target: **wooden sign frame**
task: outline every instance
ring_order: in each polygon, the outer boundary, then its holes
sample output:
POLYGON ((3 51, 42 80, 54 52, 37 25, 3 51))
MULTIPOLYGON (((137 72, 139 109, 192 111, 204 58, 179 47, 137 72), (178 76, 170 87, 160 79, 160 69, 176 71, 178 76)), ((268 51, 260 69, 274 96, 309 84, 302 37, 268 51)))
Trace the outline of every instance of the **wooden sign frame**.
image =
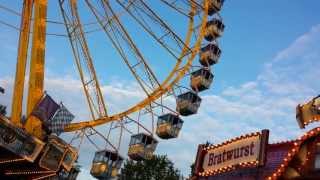
POLYGON ((233 170, 235 168, 255 167, 260 166, 264 166, 266 161, 266 149, 268 144, 269 134, 269 130, 265 129, 260 132, 253 133, 241 136, 227 141, 217 145, 206 145, 202 144, 198 146, 198 150, 195 164, 195 168, 194 175, 197 176, 205 176, 214 175, 233 170), (219 168, 220 169, 204 169, 203 165, 205 162, 205 158, 208 153, 213 150, 217 148, 220 148, 224 146, 230 146, 230 144, 235 143, 239 143, 239 141, 249 139, 247 138, 252 138, 254 137, 259 137, 259 150, 257 159, 255 161, 251 161, 249 162, 245 161, 238 163, 219 168))

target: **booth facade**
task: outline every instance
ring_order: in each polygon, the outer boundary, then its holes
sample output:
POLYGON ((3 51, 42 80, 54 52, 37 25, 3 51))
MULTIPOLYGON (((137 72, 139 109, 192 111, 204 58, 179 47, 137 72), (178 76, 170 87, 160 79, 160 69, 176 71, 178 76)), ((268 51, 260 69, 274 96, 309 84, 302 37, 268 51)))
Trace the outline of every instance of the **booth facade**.
POLYGON ((268 142, 269 131, 265 130, 258 132, 238 137, 217 145, 213 145, 203 144, 199 145, 195 165, 194 175, 192 179, 203 180, 245 180, 276 179, 320 179, 320 128, 315 128, 302 136, 296 140, 270 144, 268 142))

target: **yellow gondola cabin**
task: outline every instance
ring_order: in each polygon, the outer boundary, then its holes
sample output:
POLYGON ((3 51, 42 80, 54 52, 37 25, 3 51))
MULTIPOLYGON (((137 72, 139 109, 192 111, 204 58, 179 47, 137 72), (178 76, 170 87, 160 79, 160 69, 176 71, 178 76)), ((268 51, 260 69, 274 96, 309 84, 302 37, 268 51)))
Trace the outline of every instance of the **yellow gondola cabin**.
POLYGON ((45 148, 44 152, 41 157, 39 161, 39 166, 45 169, 53 171, 58 171, 61 167, 61 166, 68 171, 71 169, 78 156, 77 152, 75 149, 58 137, 51 134, 48 138, 48 143, 45 148))
POLYGON ((190 80, 191 82, 191 87, 194 91, 199 92, 203 91, 210 88, 211 85, 213 81, 214 76, 209 69, 203 68, 200 69, 196 71, 192 72, 190 80))
POLYGON ((178 136, 183 124, 183 120, 180 119, 178 115, 174 115, 174 114, 169 113, 158 117, 157 128, 156 132, 158 136, 159 137, 163 139, 169 139, 178 137, 178 136))
POLYGON ((128 156, 133 160, 138 161, 152 158, 154 152, 158 143, 158 142, 156 139, 149 135, 143 133, 139 133, 131 136, 131 139, 128 152, 128 156))
POLYGON ((209 0, 208 3, 209 1, 208 7, 209 5, 208 12, 208 13, 210 16, 220 11, 224 3, 224 0, 209 0))
POLYGON ((90 172, 92 176, 96 177, 98 179, 107 179, 117 177, 118 174, 120 169, 123 162, 123 158, 116 152, 115 152, 108 150, 104 150, 100 151, 97 151, 95 154, 90 172))
POLYGON ((209 44, 208 45, 202 48, 201 49, 199 54, 200 58, 199 61, 201 65, 206 67, 210 66, 214 64, 217 64, 219 59, 221 55, 221 51, 217 44, 209 44))
POLYGON ((225 26, 221 20, 219 19, 214 18, 213 20, 207 22, 205 32, 205 39, 210 42, 217 38, 221 37, 224 31, 225 26))
POLYGON ((190 91, 185 93, 184 93, 178 96, 176 102, 176 109, 179 113, 179 114, 183 116, 187 116, 191 115, 196 114, 199 108, 201 103, 201 98, 194 92, 190 91))

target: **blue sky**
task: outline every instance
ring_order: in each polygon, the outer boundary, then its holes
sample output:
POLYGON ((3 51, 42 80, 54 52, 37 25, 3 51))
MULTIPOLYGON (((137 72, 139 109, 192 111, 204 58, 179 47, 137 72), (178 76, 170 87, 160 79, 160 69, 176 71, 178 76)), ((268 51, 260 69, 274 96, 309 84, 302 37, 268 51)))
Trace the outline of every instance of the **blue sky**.
MULTIPOLYGON (((316 0, 304 1, 294 0, 248 1, 229 1, 225 3, 222 14, 226 27, 225 33, 220 42, 223 53, 219 64, 214 67, 215 79, 213 87, 202 95, 203 102, 199 114, 185 119, 185 123, 180 138, 168 141, 161 141, 157 151, 160 154, 167 154, 186 176, 189 172, 189 166, 194 159, 197 145, 208 140, 213 143, 217 143, 238 135, 267 128, 271 130, 271 142, 297 138, 305 130, 299 130, 295 118, 295 106, 311 97, 319 94, 320 85, 315 82, 320 75, 318 69, 320 62, 320 13, 316 7, 320 7, 320 2, 316 0)), ((79 117, 86 117, 88 113, 75 67, 72 60, 72 56, 68 42, 63 38, 48 37, 46 58, 47 62, 46 73, 46 88, 58 101, 62 100, 79 117)), ((107 99, 114 109, 120 109, 126 106, 125 98, 132 102, 142 97, 138 90, 129 73, 119 62, 109 59, 117 59, 106 39, 99 39, 100 33, 88 35, 90 45, 94 46, 92 53, 98 66, 97 70, 107 99)), ((1 98, 1 103, 10 104, 12 82, 16 60, 17 32, 5 26, 0 25, 0 52, 2 56, 0 63, 0 86, 6 87, 8 92, 5 98, 1 98)), ((150 60, 151 65, 161 77, 167 72, 166 68, 171 62, 165 60, 165 55, 154 51, 156 47, 151 47, 144 52, 150 60), (169 64, 163 67, 161 63, 169 64)), ((88 171, 85 170, 90 164, 93 148, 86 144, 82 150, 80 161, 83 165, 84 171, 81 175, 81 179, 88 179, 88 171)), ((17 26, 19 22, 19 18, 0 10, 0 20, 5 20, 17 26)), ((55 2, 50 0, 49 18, 61 20, 60 16, 56 15, 57 11, 55 2)), ((0 4, 8 6, 19 11, 20 1, 10 1, 0 0, 0 4)), ((167 19, 171 23, 179 22, 176 30, 183 29, 186 25, 180 21, 178 17, 167 19)), ((148 42, 144 41, 144 37, 136 37, 141 47, 148 48, 148 42)), ((48 32, 64 31, 61 27, 52 26, 48 26, 48 32)), ((131 26, 129 32, 140 32, 131 26)), ((90 16, 83 15, 84 19, 90 19, 90 16)), ((86 14, 86 10, 82 9, 81 13, 86 14)), ((125 142, 122 150, 125 154, 125 142)))

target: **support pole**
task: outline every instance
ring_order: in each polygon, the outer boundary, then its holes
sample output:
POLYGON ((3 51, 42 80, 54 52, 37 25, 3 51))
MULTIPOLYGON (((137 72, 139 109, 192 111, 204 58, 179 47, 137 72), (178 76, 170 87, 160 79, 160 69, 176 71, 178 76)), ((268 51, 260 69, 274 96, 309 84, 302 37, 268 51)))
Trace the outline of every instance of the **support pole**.
POLYGON ((23 100, 24 86, 25 76, 26 66, 27 60, 28 48, 30 33, 30 28, 32 13, 33 0, 24 0, 22 12, 22 15, 20 27, 19 44, 18 51, 16 68, 16 72, 13 93, 13 98, 11 112, 11 119, 13 123, 14 124, 19 127, 21 127, 21 122, 22 108, 23 100))
POLYGON ((29 116, 43 95, 44 81, 45 50, 46 32, 46 27, 47 5, 47 0, 34 0, 34 7, 35 11, 34 13, 33 36, 31 54, 30 72, 29 83, 28 99, 27 104, 27 114, 29 118, 25 125, 26 130, 30 133, 41 139, 43 135, 42 126, 42 122, 34 116, 29 116))

